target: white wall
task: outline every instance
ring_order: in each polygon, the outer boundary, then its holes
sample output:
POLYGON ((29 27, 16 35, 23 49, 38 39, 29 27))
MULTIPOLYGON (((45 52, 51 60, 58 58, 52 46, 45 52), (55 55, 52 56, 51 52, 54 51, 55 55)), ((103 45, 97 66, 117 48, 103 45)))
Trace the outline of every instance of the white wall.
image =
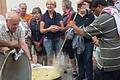
MULTIPOLYGON (((23 2, 27 3, 28 7, 27 12, 30 13, 34 7, 35 7, 39 6, 44 14, 45 10, 46 10, 46 0, 6 0, 7 4, 7 11, 10 11, 11 8, 16 7, 20 4, 18 3, 23 3, 23 2)), ((56 11, 60 12, 61 14, 62 12, 62 5, 61 4, 62 0, 56 0, 57 4, 56 11)), ((71 0, 73 5, 74 11, 76 8, 76 4, 77 0, 71 0)))

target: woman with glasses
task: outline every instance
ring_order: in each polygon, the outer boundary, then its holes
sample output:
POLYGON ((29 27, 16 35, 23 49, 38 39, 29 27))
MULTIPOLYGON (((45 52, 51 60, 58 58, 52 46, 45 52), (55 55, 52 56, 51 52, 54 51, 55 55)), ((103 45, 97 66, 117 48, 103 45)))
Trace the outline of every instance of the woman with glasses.
MULTIPOLYGON (((78 68, 78 76, 76 80, 81 80, 85 78, 87 78, 89 80, 93 80, 93 73, 92 58, 93 48, 94 44, 92 42, 92 38, 88 39, 87 40, 84 36, 83 39, 84 39, 82 45, 81 42, 80 43, 82 37, 76 34, 76 32, 74 32, 75 35, 74 36, 73 43, 74 52, 76 56, 78 68), (83 47, 84 45, 84 49, 80 47, 83 47), (77 44, 77 46, 75 45, 74 44, 77 44)), ((84 28, 92 23, 94 19, 94 15, 93 14, 90 10, 89 5, 91 5, 87 2, 86 2, 83 0, 84 1, 79 1, 77 4, 77 8, 78 12, 73 14, 71 18, 72 21, 75 15, 76 15, 75 22, 74 20, 75 25, 79 26, 79 28, 84 28)))

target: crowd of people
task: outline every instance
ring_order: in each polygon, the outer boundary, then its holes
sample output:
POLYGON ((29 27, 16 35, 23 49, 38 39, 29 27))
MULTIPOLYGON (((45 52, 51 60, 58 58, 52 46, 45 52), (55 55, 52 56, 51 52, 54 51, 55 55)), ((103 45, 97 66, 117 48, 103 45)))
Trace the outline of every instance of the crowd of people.
MULTIPOLYGON (((20 3, 18 7, 16 7, 12 8, 10 12, 7 12, 5 18, 1 16, 0 17, 0 54, 4 54, 5 56, 7 55, 6 51, 14 49, 18 52, 21 48, 27 56, 31 64, 36 64, 37 63, 50 66, 53 65, 53 60, 58 54, 60 50, 64 40, 66 40, 62 50, 65 60, 67 60, 68 55, 69 59, 66 64, 69 64, 70 61, 72 72, 72 77, 76 80, 82 80, 86 78, 88 80, 120 80, 120 76, 119 78, 120 72, 120 53, 119 55, 120 48, 119 50, 120 42, 119 33, 120 25, 119 21, 120 17, 120 0, 78 0, 77 4, 77 11, 74 11, 73 7, 72 6, 72 2, 69 0, 62 0, 62 5, 61 7, 63 11, 63 14, 61 14, 54 9, 57 7, 55 0, 47 0, 46 5, 47 10, 43 14, 40 8, 41 7, 35 7, 33 8, 31 13, 29 14, 26 13, 27 8, 27 4, 25 3, 20 3), (96 63, 96 67, 93 71, 93 57, 95 57, 97 65, 96 63), (97 56, 93 56, 93 50, 95 49, 99 49, 99 52, 96 51, 97 56), (38 56, 37 57, 37 58, 33 56, 34 55, 38 56)), ((0 67, 2 64, 2 60, 1 62, 0 67)), ((64 72, 68 71, 66 69, 64 72)))

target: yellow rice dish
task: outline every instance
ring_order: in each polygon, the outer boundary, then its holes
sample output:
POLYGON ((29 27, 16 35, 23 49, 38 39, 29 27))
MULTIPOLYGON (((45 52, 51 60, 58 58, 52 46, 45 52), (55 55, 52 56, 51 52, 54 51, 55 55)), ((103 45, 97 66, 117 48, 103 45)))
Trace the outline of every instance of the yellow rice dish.
POLYGON ((51 66, 42 66, 44 67, 33 68, 32 71, 32 80, 53 80, 60 77, 61 75, 60 76, 60 71, 51 66))

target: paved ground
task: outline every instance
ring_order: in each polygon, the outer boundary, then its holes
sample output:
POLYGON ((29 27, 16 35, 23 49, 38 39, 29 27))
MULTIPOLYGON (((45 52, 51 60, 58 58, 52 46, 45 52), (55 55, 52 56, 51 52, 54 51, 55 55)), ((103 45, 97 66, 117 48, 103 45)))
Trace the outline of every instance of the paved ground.
MULTIPOLYGON (((66 75, 65 73, 62 79, 63 80, 76 80, 74 79, 73 79, 71 73, 67 73, 66 75)), ((86 80, 88 79, 84 79, 82 80, 86 80)))
MULTIPOLYGON (((62 80, 74 80, 76 79, 72 77, 72 72, 70 67, 69 69, 68 67, 67 72, 66 74, 65 72, 62 78, 62 80)), ((88 79, 84 79, 82 80, 86 80, 88 79)))

